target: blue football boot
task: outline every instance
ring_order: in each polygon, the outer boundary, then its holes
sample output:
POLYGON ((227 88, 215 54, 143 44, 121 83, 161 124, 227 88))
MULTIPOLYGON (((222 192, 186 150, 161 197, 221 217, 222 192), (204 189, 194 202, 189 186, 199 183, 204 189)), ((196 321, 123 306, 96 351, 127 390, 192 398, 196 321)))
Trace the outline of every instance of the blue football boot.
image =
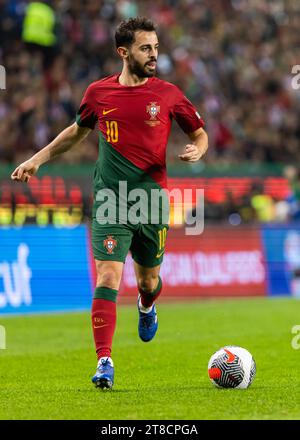
POLYGON ((111 358, 107 357, 103 357, 99 359, 96 372, 92 379, 92 381, 95 385, 97 388, 106 389, 111 389, 114 383, 114 368, 113 363, 111 358))
POLYGON ((155 335, 157 331, 158 327, 158 322, 155 304, 153 304, 152 309, 149 313, 144 313, 140 311, 139 305, 140 299, 140 295, 138 298, 138 304, 139 318, 138 329, 139 337, 140 337, 142 341, 147 342, 151 341, 155 335))

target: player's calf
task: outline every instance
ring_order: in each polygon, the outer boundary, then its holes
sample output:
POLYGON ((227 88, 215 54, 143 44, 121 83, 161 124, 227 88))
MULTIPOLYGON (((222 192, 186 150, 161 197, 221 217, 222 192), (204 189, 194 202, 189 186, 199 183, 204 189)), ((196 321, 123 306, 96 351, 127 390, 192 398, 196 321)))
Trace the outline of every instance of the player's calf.
POLYGON ((159 275, 156 277, 151 279, 147 278, 144 279, 142 278, 138 280, 138 283, 140 298, 141 305, 145 308, 150 308, 161 293, 162 289, 162 281, 159 275))
POLYGON ((140 337, 142 341, 147 342, 151 341, 154 337, 157 331, 158 327, 158 321, 157 317, 156 308, 154 302, 160 294, 162 289, 162 282, 160 277, 158 277, 158 282, 156 288, 151 292, 146 292, 139 287, 138 307, 139 315, 138 332, 140 337))

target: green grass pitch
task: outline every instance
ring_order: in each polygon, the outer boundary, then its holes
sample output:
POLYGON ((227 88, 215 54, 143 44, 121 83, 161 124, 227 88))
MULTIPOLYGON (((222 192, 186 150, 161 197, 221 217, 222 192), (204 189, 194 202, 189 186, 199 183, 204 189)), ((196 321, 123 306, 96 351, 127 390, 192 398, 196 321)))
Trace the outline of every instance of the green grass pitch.
POLYGON ((300 419, 300 351, 292 348, 292 326, 300 324, 299 303, 296 299, 260 299, 214 300, 184 303, 158 304, 159 328, 155 339, 149 343, 140 342, 137 333, 137 312, 135 306, 118 306, 118 321, 113 350, 113 357, 115 365, 115 385, 113 391, 102 391, 94 388, 91 381, 96 365, 89 313, 77 313, 0 318, 0 324, 5 326, 7 337, 7 350, 0 350, 0 419, 110 419, 123 420, 140 419, 144 420, 197 419, 300 419), (210 355, 222 346, 231 344, 245 347, 253 354, 257 365, 257 374, 252 386, 246 390, 228 390, 214 388, 207 376, 207 365, 210 355))

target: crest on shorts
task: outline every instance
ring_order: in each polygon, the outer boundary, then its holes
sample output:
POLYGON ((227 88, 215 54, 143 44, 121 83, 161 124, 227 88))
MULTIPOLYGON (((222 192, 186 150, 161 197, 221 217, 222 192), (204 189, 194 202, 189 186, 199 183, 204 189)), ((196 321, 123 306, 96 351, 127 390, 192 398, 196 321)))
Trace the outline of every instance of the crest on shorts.
POLYGON ((144 122, 151 126, 155 126, 160 124, 160 122, 157 118, 157 116, 160 112, 160 106, 155 102, 151 102, 146 106, 147 114, 148 112, 150 116, 150 120, 144 122))
POLYGON ((106 239, 103 242, 103 244, 106 249, 108 254, 113 254, 113 251, 114 249, 117 245, 117 240, 115 240, 112 236, 108 235, 106 239))

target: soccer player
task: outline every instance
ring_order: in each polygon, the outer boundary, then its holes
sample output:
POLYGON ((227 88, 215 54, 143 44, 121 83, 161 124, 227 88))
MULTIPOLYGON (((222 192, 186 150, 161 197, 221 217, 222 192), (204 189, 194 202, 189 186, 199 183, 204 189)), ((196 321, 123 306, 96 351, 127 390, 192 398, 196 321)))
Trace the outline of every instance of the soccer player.
POLYGON ((102 79, 91 84, 86 91, 77 114, 76 122, 64 130, 47 146, 16 168, 11 177, 17 181, 28 182, 42 164, 68 150, 83 140, 97 124, 99 132, 99 155, 94 174, 94 203, 92 225, 92 243, 97 273, 97 281, 92 304, 92 324, 98 362, 96 372, 92 380, 96 387, 111 388, 114 382, 114 366, 111 357, 112 342, 116 324, 116 301, 125 259, 130 249, 133 258, 138 290, 139 336, 146 343, 154 337, 158 327, 155 302, 162 290, 162 281, 159 274, 164 252, 168 224, 159 216, 161 223, 149 222, 130 222, 126 217, 132 203, 128 202, 125 217, 118 204, 115 210, 107 205, 109 221, 103 225, 103 204, 108 202, 102 196, 103 192, 120 203, 124 197, 121 193, 119 184, 126 182, 126 197, 133 189, 143 189, 147 195, 154 189, 166 188, 166 147, 173 118, 190 139, 179 158, 184 161, 197 162, 207 150, 208 140, 203 121, 192 104, 175 85, 161 80, 155 76, 158 53, 158 39, 154 24, 149 19, 138 17, 121 22, 115 33, 116 49, 123 62, 122 72, 102 79))

